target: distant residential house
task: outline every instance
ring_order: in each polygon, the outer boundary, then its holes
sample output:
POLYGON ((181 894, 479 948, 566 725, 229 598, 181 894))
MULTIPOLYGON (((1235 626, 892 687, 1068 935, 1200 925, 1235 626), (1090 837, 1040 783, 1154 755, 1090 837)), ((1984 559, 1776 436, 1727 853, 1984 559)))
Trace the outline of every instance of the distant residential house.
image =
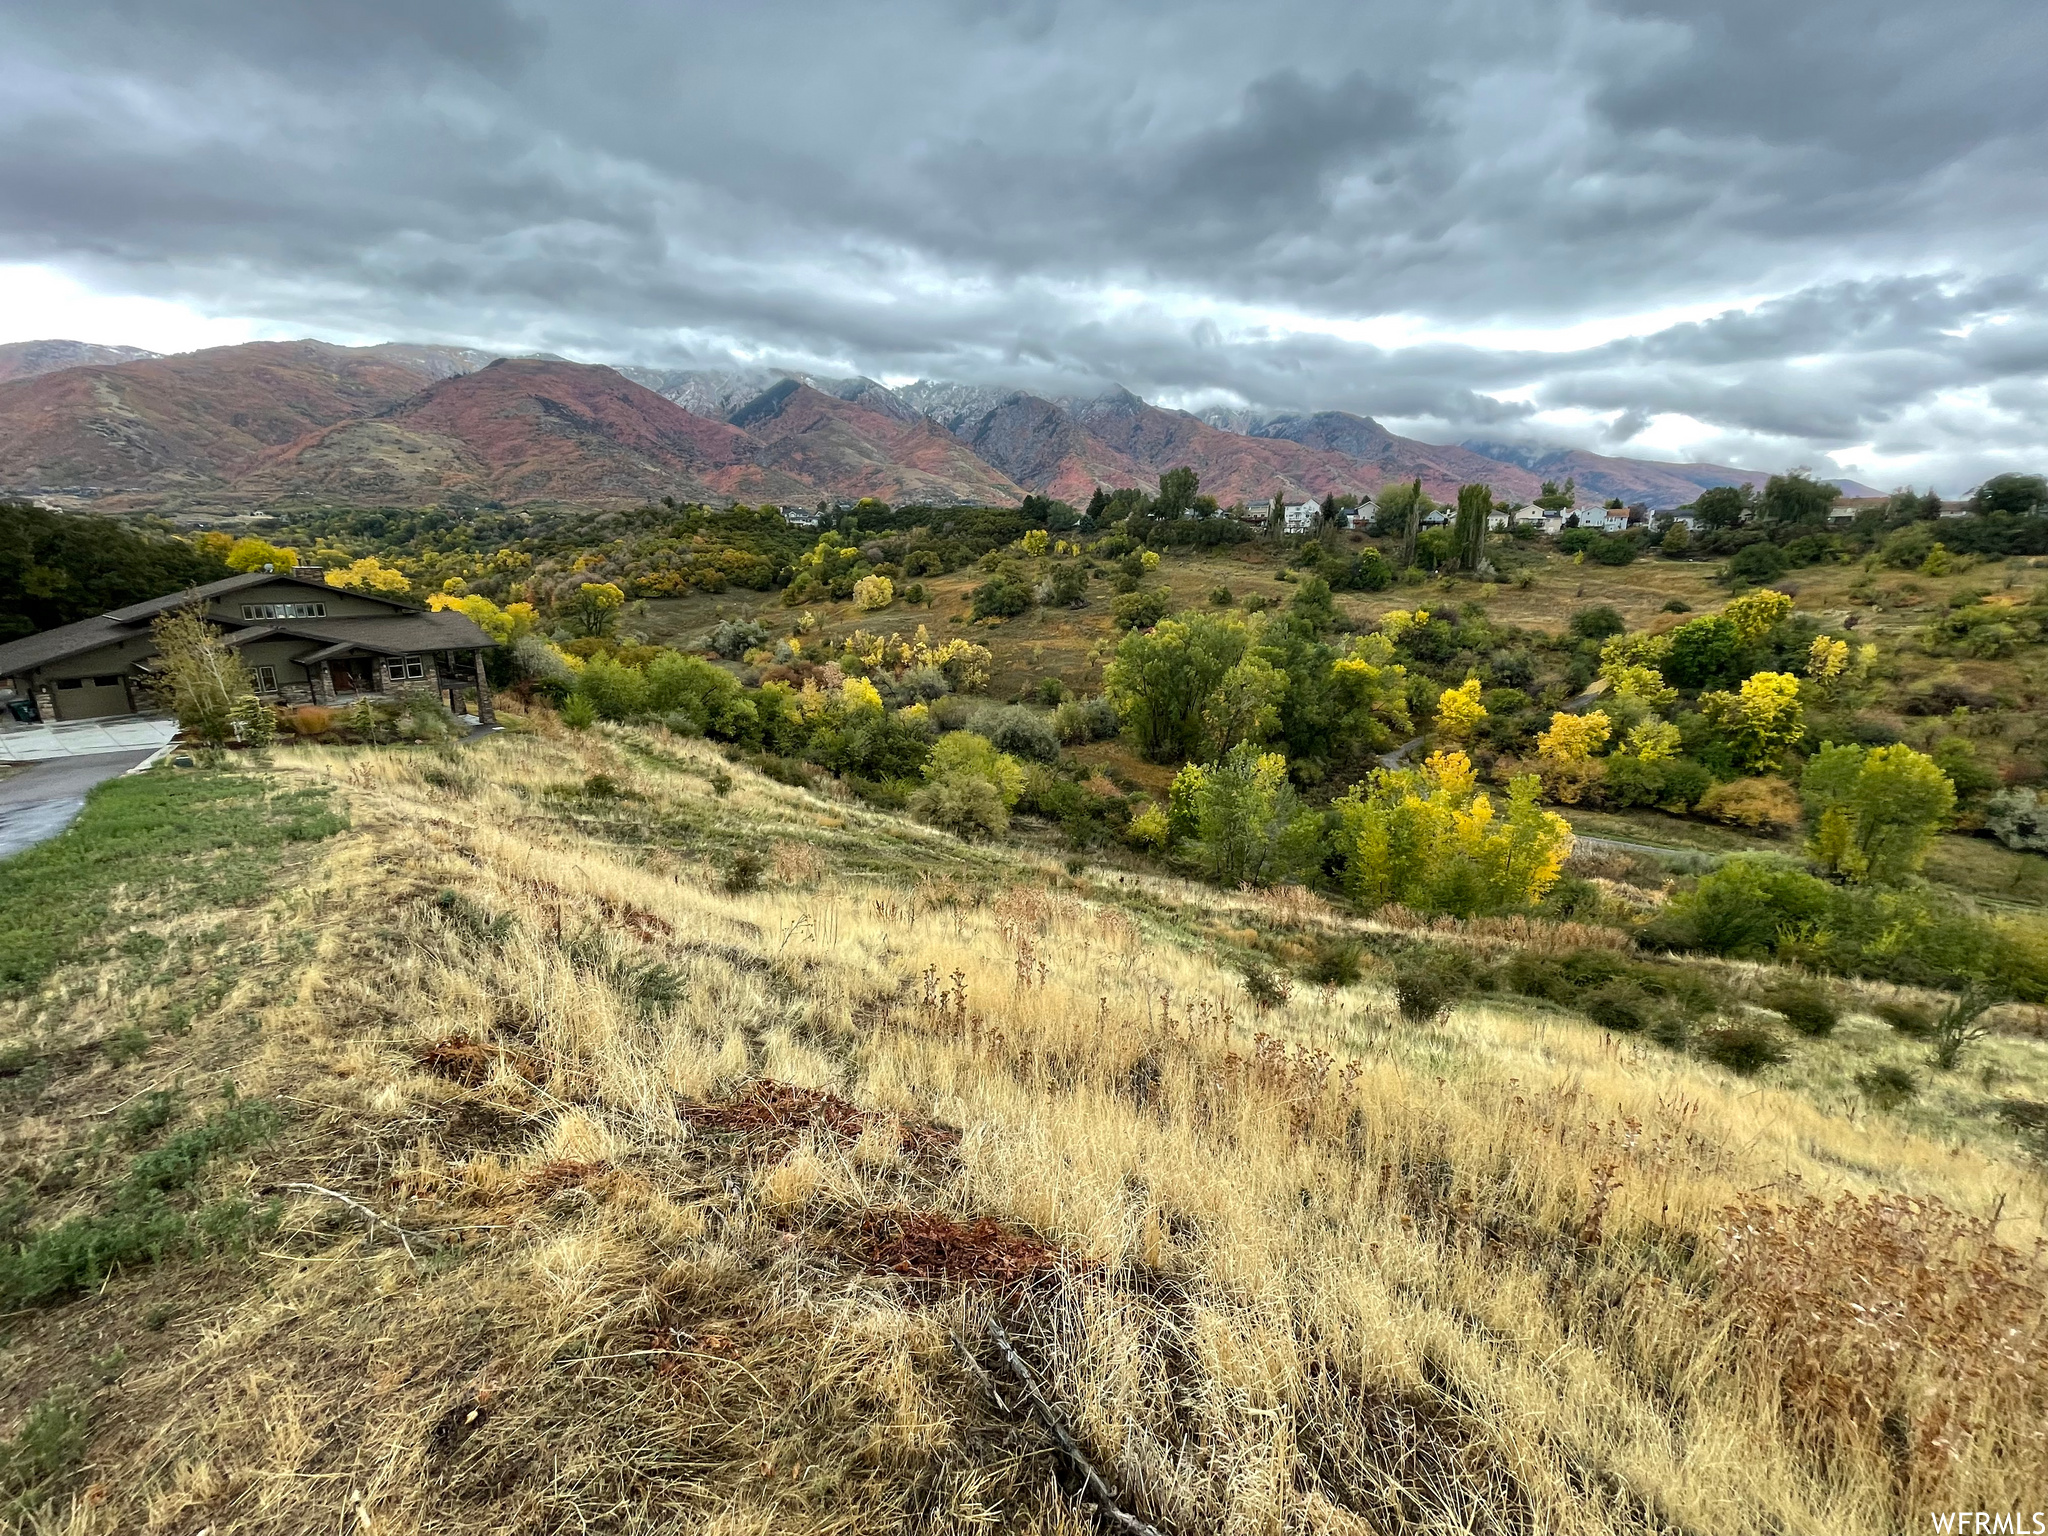
POLYGON ((1499 509, 1490 513, 1488 519, 1488 526, 1490 530, 1499 531, 1512 527, 1515 520, 1515 513, 1505 509, 1499 509))
MULTIPOLYGON (((1618 509, 1601 509, 1601 521, 1599 525, 1607 533, 1617 533, 1626 529, 1630 522, 1630 512, 1625 508, 1618 509)), ((1582 526, 1588 521, 1582 516, 1582 526)))
POLYGON ((1449 526, 1454 521, 1454 513, 1452 509, 1436 508, 1422 518, 1421 523, 1422 528, 1432 528, 1449 526))
POLYGON ((1563 530, 1566 513, 1546 510, 1541 513, 1541 531, 1548 536, 1555 536, 1563 530))
POLYGON ((1287 534, 1308 534, 1316 531, 1321 517, 1321 507, 1316 501, 1283 504, 1283 531, 1287 534))
POLYGON ((1696 531, 1698 524, 1696 516, 1688 512, 1659 512, 1655 518, 1655 522, 1671 526, 1680 526, 1686 528, 1688 532, 1696 531))
POLYGON ((1355 531, 1368 531, 1374 519, 1376 509, 1371 501, 1367 500, 1353 508, 1347 509, 1340 513, 1339 523, 1344 529, 1355 531))
POLYGON ((1835 505, 1830 507, 1827 513, 1827 522, 1831 527, 1845 527, 1854 523, 1860 509, 1852 506, 1835 505))
POLYGON ((476 688, 480 721, 496 722, 482 655, 495 641, 471 619, 456 611, 431 612, 387 595, 331 587, 319 567, 299 566, 288 573, 266 570, 242 574, 0 644, 0 728, 17 724, 98 719, 150 712, 156 707, 152 692, 153 620, 176 608, 197 607, 247 665, 260 696, 277 703, 330 705, 431 690, 461 714, 467 688, 476 688))
POLYGON ((1951 519, 1967 517, 1971 514, 1967 503, 1955 502, 1945 502, 1939 514, 1940 519, 1951 519))
POLYGON ((815 507, 807 507, 786 505, 779 508, 786 523, 793 527, 814 528, 818 526, 821 520, 820 510, 815 507))

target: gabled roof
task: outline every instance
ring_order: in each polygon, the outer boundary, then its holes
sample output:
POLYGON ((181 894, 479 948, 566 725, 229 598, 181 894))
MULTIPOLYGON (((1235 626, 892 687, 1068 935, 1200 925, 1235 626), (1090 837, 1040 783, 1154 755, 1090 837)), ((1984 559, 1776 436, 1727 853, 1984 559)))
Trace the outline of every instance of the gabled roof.
MULTIPOLYGON (((302 577, 289 572, 256 571, 240 574, 112 611, 105 617, 129 623, 145 622, 168 610, 230 594, 255 586, 279 583, 298 584, 331 596, 337 590, 322 579, 302 577)), ((368 592, 350 588, 347 595, 384 603, 401 612, 422 612, 417 604, 382 593, 368 592)))
MULTIPOLYGON (((229 643, 237 644, 279 633, 346 648, 355 647, 388 655, 439 649, 475 649, 496 643, 467 616, 453 611, 430 612, 389 595, 346 590, 349 596, 370 598, 395 610, 373 617, 265 621, 252 633, 234 621, 229 643)), ((162 612, 262 585, 289 582, 330 594, 338 591, 322 581, 285 573, 260 571, 239 575, 137 604, 0 645, 0 677, 25 671, 124 640, 148 636, 150 621, 162 612)))
POLYGON ((101 615, 9 642, 0 645, 0 677, 35 668, 70 655, 79 654, 134 636, 138 631, 132 626, 117 621, 110 615, 101 615))

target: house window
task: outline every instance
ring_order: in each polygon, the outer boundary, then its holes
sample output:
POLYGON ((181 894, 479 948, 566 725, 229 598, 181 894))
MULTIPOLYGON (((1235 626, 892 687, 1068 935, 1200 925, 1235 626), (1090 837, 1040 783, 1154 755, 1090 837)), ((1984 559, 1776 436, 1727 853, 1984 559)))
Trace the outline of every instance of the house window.
POLYGON ((388 680, 394 682, 423 678, 425 674, 425 659, 419 655, 413 655, 400 658, 390 658, 385 665, 388 680))
POLYGON ((56 681, 54 685, 58 691, 82 688, 85 683, 85 679, 61 679, 56 681))
POLYGON ((259 693, 272 694, 278 692, 278 687, 275 668, 270 665, 259 665, 254 668, 255 681, 259 693))
POLYGON ((120 687, 122 679, 119 675, 109 675, 105 676, 96 676, 92 680, 95 687, 120 687))
POLYGON ((325 614, 325 603, 312 602, 305 603, 242 604, 241 608, 242 618, 247 621, 299 618, 322 618, 325 614))

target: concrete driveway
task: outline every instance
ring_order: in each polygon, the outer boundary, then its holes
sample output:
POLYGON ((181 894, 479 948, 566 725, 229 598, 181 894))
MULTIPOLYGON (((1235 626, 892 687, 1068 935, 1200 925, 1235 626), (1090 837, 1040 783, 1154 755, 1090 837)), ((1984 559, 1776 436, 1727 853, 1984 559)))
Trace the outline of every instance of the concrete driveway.
POLYGON ((83 809, 86 792, 99 783, 129 771, 154 755, 157 748, 149 747, 81 756, 68 756, 35 763, 0 780, 0 860, 61 832, 83 809))

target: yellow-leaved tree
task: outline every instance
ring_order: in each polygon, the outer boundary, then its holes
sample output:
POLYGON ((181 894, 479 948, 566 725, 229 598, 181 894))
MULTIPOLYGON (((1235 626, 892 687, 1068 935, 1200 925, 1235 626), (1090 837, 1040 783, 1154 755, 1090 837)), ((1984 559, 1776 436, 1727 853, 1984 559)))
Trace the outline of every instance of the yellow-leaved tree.
POLYGON ((479 595, 456 596, 443 592, 430 594, 428 600, 430 609, 437 611, 451 610, 464 614, 486 631, 497 644, 510 645, 533 631, 538 621, 538 614, 532 603, 514 602, 501 608, 489 598, 479 595))
POLYGON ((1343 857, 1343 889, 1366 911, 1390 903, 1460 915, 1525 908, 1538 900, 1556 880, 1573 842, 1567 822, 1538 804, 1540 788, 1536 775, 1521 775, 1511 783, 1504 808, 1478 789, 1471 762, 1462 751, 1438 751, 1419 768, 1378 771, 1335 804, 1335 851, 1343 857))
POLYGON ((1742 644, 1746 646, 1754 644, 1790 615, 1793 608, 1793 598, 1785 593, 1766 588, 1749 593, 1729 601, 1721 615, 1733 625, 1742 644))
POLYGON ((1604 711, 1595 710, 1582 714, 1554 712, 1549 729, 1537 734, 1538 756, 1543 766, 1543 785, 1560 803, 1575 804, 1601 773, 1601 766, 1593 756, 1609 740, 1613 723, 1604 711))
POLYGON ((1777 767, 1786 751, 1803 737, 1805 728, 1797 678, 1785 673, 1757 672, 1743 682, 1738 692, 1717 691, 1701 695, 1701 713, 1728 741, 1737 760, 1747 773, 1761 773, 1777 767))
POLYGON ((324 578, 327 584, 336 588, 403 595, 411 592, 411 583, 402 571, 385 565, 374 556, 365 556, 341 568, 327 570, 324 578))
POLYGON ((1481 701, 1481 682, 1475 675, 1455 688, 1447 688, 1440 694, 1436 715, 1436 733, 1447 742, 1468 742, 1488 713, 1481 701))

